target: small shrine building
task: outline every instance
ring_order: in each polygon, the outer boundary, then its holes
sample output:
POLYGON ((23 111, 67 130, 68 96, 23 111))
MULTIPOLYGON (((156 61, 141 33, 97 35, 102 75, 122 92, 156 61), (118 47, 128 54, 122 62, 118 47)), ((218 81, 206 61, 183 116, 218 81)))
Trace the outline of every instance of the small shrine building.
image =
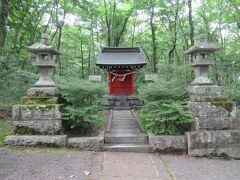
POLYGON ((98 54, 97 61, 96 65, 103 69, 105 69, 108 71, 109 87, 109 95, 118 96, 125 96, 134 95, 134 74, 136 70, 142 68, 146 63, 145 59, 143 54, 138 47, 128 47, 124 48, 112 47, 107 47, 102 49, 102 51, 98 54))

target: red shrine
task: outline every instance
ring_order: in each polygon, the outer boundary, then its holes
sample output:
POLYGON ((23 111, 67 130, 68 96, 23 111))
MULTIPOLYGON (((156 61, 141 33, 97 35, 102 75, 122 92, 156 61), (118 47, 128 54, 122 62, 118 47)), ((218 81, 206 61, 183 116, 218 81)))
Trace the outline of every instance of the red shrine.
POLYGON ((134 93, 134 74, 136 70, 143 67, 146 63, 143 55, 138 47, 120 48, 114 47, 110 47, 106 48, 103 48, 101 54, 100 52, 97 58, 97 63, 96 63, 100 68, 107 69, 108 73, 109 83, 109 95, 119 95, 117 96, 126 95, 133 95, 134 93))

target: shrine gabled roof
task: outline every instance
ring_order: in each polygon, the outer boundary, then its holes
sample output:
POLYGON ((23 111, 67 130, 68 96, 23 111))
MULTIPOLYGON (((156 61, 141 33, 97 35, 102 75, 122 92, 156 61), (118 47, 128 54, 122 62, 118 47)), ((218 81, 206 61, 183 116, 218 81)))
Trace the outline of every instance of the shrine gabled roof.
POLYGON ((145 59, 143 54, 138 47, 128 47, 124 48, 112 47, 106 47, 101 50, 103 51, 99 53, 97 57, 97 62, 95 63, 99 66, 118 65, 145 65, 146 63, 145 59))

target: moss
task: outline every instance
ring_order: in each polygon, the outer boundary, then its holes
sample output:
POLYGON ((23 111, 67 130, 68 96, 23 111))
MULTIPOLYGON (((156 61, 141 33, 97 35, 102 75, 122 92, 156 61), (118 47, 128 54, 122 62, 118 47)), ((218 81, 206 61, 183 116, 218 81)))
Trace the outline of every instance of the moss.
POLYGON ((60 130, 55 132, 49 133, 51 132, 41 132, 37 131, 34 129, 29 127, 23 126, 16 126, 13 131, 14 134, 23 135, 57 135, 62 134, 62 131, 60 130))
POLYGON ((228 111, 229 112, 231 112, 233 108, 234 103, 231 101, 208 101, 210 104, 215 106, 222 107, 228 111))
POLYGON ((58 97, 54 96, 26 96, 22 98, 21 103, 22 104, 43 104, 56 103, 58 99, 58 97))
POLYGON ((51 108, 56 107, 54 106, 59 106, 60 107, 64 105, 62 104, 21 104, 17 106, 19 106, 19 107, 31 109, 39 109, 44 110, 42 111, 49 110, 51 108))
POLYGON ((53 94, 42 92, 36 92, 32 95, 31 96, 41 97, 42 95, 43 97, 46 96, 58 96, 58 94, 53 95, 53 94))
POLYGON ((41 134, 32 128, 20 126, 16 126, 14 129, 14 134, 25 135, 39 135, 41 134))

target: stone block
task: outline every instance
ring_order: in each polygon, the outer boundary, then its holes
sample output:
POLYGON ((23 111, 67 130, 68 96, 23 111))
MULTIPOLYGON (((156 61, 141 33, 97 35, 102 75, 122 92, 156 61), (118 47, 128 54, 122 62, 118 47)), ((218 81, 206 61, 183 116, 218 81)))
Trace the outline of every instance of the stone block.
POLYGON ((158 80, 158 78, 157 74, 146 74, 145 77, 145 81, 153 81, 153 82, 158 80))
POLYGON ((77 148, 84 150, 97 151, 101 151, 102 149, 104 144, 104 140, 103 133, 100 133, 100 135, 96 137, 78 137, 68 138, 67 145, 68 147, 72 147, 77 148))
POLYGON ((198 95, 222 95, 222 88, 216 85, 195 85, 193 86, 188 86, 188 91, 191 96, 191 94, 198 95))
POLYGON ((199 95, 195 94, 190 94, 189 96, 189 100, 192 101, 199 102, 203 102, 211 100, 215 101, 213 100, 224 100, 225 98, 223 95, 219 94, 197 94, 199 95))
POLYGON ((58 102, 58 97, 54 96, 26 96, 22 98, 21 103, 22 104, 26 105, 37 104, 57 104, 58 102))
POLYGON ((200 129, 217 130, 229 129, 233 129, 237 128, 236 109, 236 104, 233 102, 225 100, 215 100, 217 101, 199 102, 188 102, 188 108, 190 113, 194 116, 196 121, 193 129, 196 130, 200 129))
POLYGON ((196 129, 216 130, 232 129, 236 129, 237 125, 237 120, 231 117, 220 117, 222 116, 216 117, 203 117, 201 116, 196 118, 196 122, 198 127, 196 129))
POLYGON ((60 120, 28 120, 24 121, 23 120, 19 121, 13 121, 13 125, 15 126, 15 129, 20 129, 18 128, 26 129, 30 129, 36 133, 34 134, 57 134, 61 132, 62 128, 62 121, 60 120))
POLYGON ((33 119, 33 111, 32 110, 28 108, 24 108, 20 107, 20 119, 26 120, 30 120, 33 119))
POLYGON ((89 75, 89 81, 96 82, 100 82, 101 80, 101 76, 99 75, 89 75))
POLYGON ((199 131, 187 132, 185 133, 187 140, 188 151, 188 155, 195 156, 221 156, 231 158, 240 159, 240 130, 236 130, 216 131, 208 131, 204 130, 206 131, 199 131))
POLYGON ((150 144, 152 147, 154 152, 158 152, 173 153, 186 153, 187 151, 187 146, 186 139, 184 135, 177 136, 165 135, 160 135, 156 136, 151 134, 149 134, 149 140, 150 144))
POLYGON ((66 142, 67 136, 65 135, 57 135, 53 136, 41 135, 14 135, 10 136, 6 136, 4 141, 5 143, 5 144, 13 146, 42 146, 59 147, 64 147, 66 146, 66 142))
POLYGON ((60 92, 58 88, 54 87, 35 87, 28 89, 27 94, 28 96, 37 95, 54 95, 52 96, 59 94, 59 92, 60 92))
POLYGON ((19 105, 14 105, 12 108, 12 116, 13 120, 20 120, 20 109, 19 105))

